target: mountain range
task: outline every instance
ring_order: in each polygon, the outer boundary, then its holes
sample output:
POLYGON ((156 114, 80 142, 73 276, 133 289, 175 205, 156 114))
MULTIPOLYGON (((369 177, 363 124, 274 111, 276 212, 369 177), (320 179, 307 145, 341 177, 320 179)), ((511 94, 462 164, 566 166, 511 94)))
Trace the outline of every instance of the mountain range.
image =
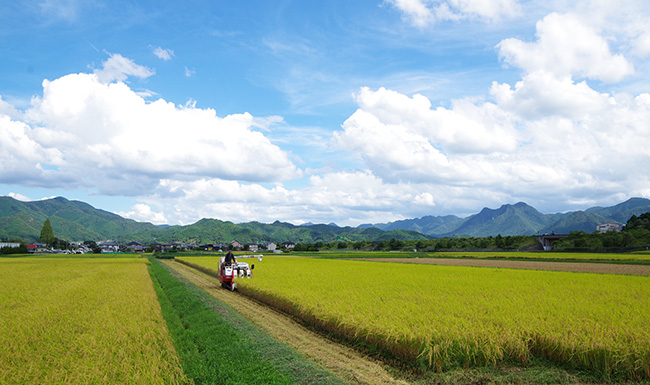
POLYGON ((465 236, 483 237, 500 235, 530 235, 548 233, 564 234, 574 231, 594 232, 598 224, 612 222, 625 224, 632 215, 639 215, 650 211, 650 200, 643 198, 632 198, 624 202, 610 207, 593 207, 586 210, 552 214, 543 214, 525 203, 505 204, 497 209, 484 208, 479 213, 463 218, 455 216, 427 216, 415 219, 402 220, 393 222, 361 225, 360 227, 375 227, 386 231, 396 229, 412 230, 434 237, 465 236))
POLYGON ((151 242, 180 242, 197 244, 214 243, 231 243, 234 239, 244 243, 261 242, 302 242, 307 243, 341 241, 380 241, 394 238, 402 240, 425 240, 427 236, 417 232, 403 229, 385 230, 374 228, 341 227, 334 225, 315 224, 306 226, 296 226, 292 224, 277 221, 271 224, 252 222, 237 224, 231 222, 204 218, 193 224, 184 226, 155 225, 124 218, 116 214, 95 208, 85 202, 73 201, 60 197, 39 201, 23 202, 4 195, 0 200, 0 240, 20 239, 27 242, 37 241, 46 218, 50 219, 55 237, 69 241, 101 241, 105 240, 151 242))
POLYGON ((27 241, 37 241, 46 217, 50 219, 56 237, 70 241, 92 240, 97 241, 110 239, 118 241, 210 243, 228 243, 234 240, 245 242, 271 241, 276 243, 288 241, 305 243, 342 241, 377 241, 393 239, 410 240, 456 236, 468 236, 481 237, 501 235, 530 235, 555 232, 559 234, 577 231, 594 232, 598 224, 610 222, 625 223, 631 216, 650 212, 650 199, 633 198, 612 207, 594 207, 584 211, 550 214, 543 214, 525 203, 505 204, 497 209, 485 208, 478 213, 464 218, 451 215, 445 216, 430 216, 384 223, 361 225, 357 227, 340 227, 334 224, 305 224, 298 226, 289 223, 277 221, 271 224, 252 222, 237 224, 231 222, 204 218, 193 224, 184 226, 159 226, 149 223, 139 222, 99 209, 80 201, 73 201, 60 197, 39 201, 23 202, 4 195, 0 200, 0 239, 21 239, 27 241))

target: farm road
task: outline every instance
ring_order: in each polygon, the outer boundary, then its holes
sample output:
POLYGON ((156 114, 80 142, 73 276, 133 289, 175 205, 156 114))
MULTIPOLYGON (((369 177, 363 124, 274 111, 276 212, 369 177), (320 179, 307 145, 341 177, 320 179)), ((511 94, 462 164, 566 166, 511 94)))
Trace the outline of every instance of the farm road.
POLYGON ((438 258, 359 258, 358 260, 374 261, 381 262, 390 262, 460 266, 503 268, 560 271, 611 274, 618 274, 641 275, 650 276, 650 265, 636 265, 620 264, 598 263, 563 262, 541 261, 518 261, 483 259, 438 258))
POLYGON ((177 262, 165 261, 163 262, 194 284, 204 290, 212 296, 233 308, 261 329, 279 341, 291 347, 309 359, 325 368, 340 378, 352 384, 409 385, 404 381, 395 379, 377 362, 352 349, 331 341, 307 329, 284 314, 274 310, 238 293, 233 293, 221 288, 219 282, 214 278, 190 267, 177 262))

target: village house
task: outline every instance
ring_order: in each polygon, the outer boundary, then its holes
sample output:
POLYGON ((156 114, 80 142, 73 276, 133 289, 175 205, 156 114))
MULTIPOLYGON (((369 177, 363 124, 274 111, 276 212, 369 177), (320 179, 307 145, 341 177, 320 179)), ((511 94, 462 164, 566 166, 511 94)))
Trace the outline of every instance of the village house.
POLYGON ((20 247, 21 244, 17 242, 0 242, 0 248, 8 247, 11 248, 15 248, 20 247))
POLYGON ((609 222, 611 223, 605 223, 597 225, 597 232, 602 233, 604 233, 610 231, 614 231, 618 232, 621 231, 624 226, 623 224, 619 223, 613 223, 609 222))
POLYGON ((119 246, 116 242, 112 241, 106 241, 98 243, 98 247, 101 249, 101 253, 114 253, 119 252, 119 246))
POLYGON ((293 250, 295 247, 295 243, 293 242, 283 242, 281 247, 287 250, 293 250))
POLYGON ((275 251, 277 247, 277 244, 272 242, 266 242, 262 244, 262 247, 267 250, 271 251, 275 251))

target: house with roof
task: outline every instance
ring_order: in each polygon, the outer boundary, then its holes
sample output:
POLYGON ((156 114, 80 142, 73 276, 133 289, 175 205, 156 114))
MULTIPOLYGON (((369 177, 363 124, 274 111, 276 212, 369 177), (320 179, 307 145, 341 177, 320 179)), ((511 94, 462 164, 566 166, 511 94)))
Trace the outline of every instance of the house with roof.
POLYGON ((112 241, 105 241, 97 244, 100 249, 101 249, 101 253, 114 253, 119 252, 119 246, 116 242, 112 241))
POLYGON ((262 248, 271 251, 275 251, 277 248, 277 244, 272 242, 265 242, 262 244, 262 248))
POLYGON ((624 226, 623 224, 610 222, 611 223, 605 223, 597 225, 597 227, 596 231, 600 233, 604 233, 610 231, 614 231, 618 232, 621 231, 624 226))
POLYGON ((259 245, 255 243, 247 243, 246 245, 245 243, 244 249, 246 249, 249 251, 253 252, 257 252, 259 249, 259 245))
POLYGON ((283 242, 281 247, 287 250, 293 250, 295 247, 295 243, 293 242, 283 242))
POLYGON ((144 245, 141 243, 133 241, 134 242, 129 242, 126 247, 129 252, 136 253, 140 253, 144 252, 144 245))

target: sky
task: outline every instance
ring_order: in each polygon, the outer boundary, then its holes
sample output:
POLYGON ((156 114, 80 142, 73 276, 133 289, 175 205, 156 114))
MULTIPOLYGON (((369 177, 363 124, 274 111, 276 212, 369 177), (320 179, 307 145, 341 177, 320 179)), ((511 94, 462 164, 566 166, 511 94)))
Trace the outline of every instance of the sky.
POLYGON ((249 0, 177 1, 155 0, 19 0, 0 3, 0 194, 27 201, 63 196, 133 219, 158 224, 189 225, 205 217, 240 222, 333 223, 352 226, 434 215, 468 216, 481 210, 524 201, 545 214, 618 204, 632 197, 650 197, 650 9, 645 0, 539 1, 511 0, 249 0))

